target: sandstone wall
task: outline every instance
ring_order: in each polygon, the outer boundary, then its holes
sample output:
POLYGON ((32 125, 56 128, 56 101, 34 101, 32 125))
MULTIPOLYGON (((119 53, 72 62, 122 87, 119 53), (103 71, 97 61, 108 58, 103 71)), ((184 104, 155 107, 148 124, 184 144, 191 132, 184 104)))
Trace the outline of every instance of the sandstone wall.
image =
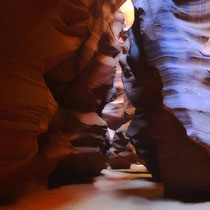
POLYGON ((127 133, 136 148, 138 154, 142 155, 145 159, 148 169, 152 172, 154 180, 161 180, 164 184, 166 196, 193 201, 201 199, 208 199, 210 185, 209 128, 209 84, 207 81, 209 77, 208 69, 209 59, 208 55, 203 52, 209 36, 208 30, 209 20, 209 1, 141 1, 134 1, 135 7, 135 21, 129 34, 131 48, 128 55, 127 62, 123 58, 121 63, 124 70, 123 77, 125 85, 125 90, 132 104, 137 108, 127 133), (194 170, 195 164, 199 169, 194 170))
POLYGON ((0 66, 0 134, 0 168, 1 172, 0 177, 1 198, 2 202, 11 198, 19 189, 22 191, 24 181, 30 179, 42 181, 46 179, 59 160, 65 158, 74 151, 76 153, 84 153, 94 152, 100 156, 106 151, 105 144, 106 123, 100 118, 96 112, 100 105, 102 100, 106 93, 112 86, 115 70, 115 62, 114 58, 119 51, 115 38, 123 24, 120 20, 115 22, 114 13, 123 1, 96 1, 86 0, 82 1, 74 0, 46 0, 42 1, 32 0, 8 1, 2 0, 0 10, 1 16, 0 21, 1 25, 0 40, 1 51, 0 66), (73 148, 80 146, 80 150, 73 148), (16 186, 20 184, 20 188, 16 186))

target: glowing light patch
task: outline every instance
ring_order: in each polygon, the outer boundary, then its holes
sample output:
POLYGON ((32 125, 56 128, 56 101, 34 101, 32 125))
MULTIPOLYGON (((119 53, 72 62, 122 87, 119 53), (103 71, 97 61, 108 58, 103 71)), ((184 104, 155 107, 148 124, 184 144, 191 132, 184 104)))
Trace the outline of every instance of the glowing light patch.
POLYGON ((126 29, 130 28, 132 25, 134 21, 134 8, 133 4, 131 0, 127 0, 120 8, 121 10, 124 14, 126 26, 126 29))

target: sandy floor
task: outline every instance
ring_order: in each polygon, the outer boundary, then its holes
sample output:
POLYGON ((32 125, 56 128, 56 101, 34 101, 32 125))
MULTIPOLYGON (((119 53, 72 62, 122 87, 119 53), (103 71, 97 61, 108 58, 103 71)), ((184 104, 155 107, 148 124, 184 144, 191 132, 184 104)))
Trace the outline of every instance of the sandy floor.
POLYGON ((36 191, 32 193, 29 193, 20 199, 16 204, 8 206, 0 207, 0 210, 44 210, 48 209, 59 210, 131 210, 210 210, 210 202, 194 204, 188 203, 188 204, 177 201, 167 200, 163 199, 163 186, 160 184, 155 184, 140 177, 150 176, 146 174, 139 175, 116 172, 104 171, 105 176, 98 177, 93 184, 71 185, 52 190, 48 190, 41 187, 36 187, 36 191), (134 179, 136 175, 139 179, 134 179))

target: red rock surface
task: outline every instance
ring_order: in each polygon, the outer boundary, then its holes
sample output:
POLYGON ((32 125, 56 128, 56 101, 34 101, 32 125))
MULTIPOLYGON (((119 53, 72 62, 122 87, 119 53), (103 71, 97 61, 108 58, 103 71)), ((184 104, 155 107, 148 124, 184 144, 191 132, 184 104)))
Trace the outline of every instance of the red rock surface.
MULTIPOLYGON (((48 175, 59 159, 68 156, 72 150, 70 140, 74 139, 78 141, 92 138, 97 140, 103 138, 88 131, 97 128, 102 136, 106 125, 97 115, 96 111, 107 90, 111 88, 114 75, 114 58, 111 57, 118 51, 112 31, 117 35, 120 23, 115 27, 113 15, 115 11, 123 1, 114 2, 107 0, 104 4, 100 1, 91 1, 45 0, 41 2, 33 0, 9 1, 2 0, 0 9, 1 15, 0 21, 1 25, 0 42, 1 50, 0 69, 0 130, 1 134, 0 149, 0 173, 1 202, 13 197, 11 188, 17 190, 17 183, 23 184, 26 179, 25 174, 30 178, 30 172, 24 172, 32 170, 34 175, 34 179, 39 179, 40 173, 48 175), (80 126, 78 131, 71 129, 76 125, 80 126), (102 34, 107 35, 106 39, 101 40, 102 34), (84 134, 87 130, 90 134, 89 138, 84 134), (103 46, 107 46, 108 51, 104 50, 103 46), (33 170, 29 168, 34 166, 33 170)), ((94 143, 94 147, 98 147, 99 143, 94 143)), ((101 153, 100 149, 96 150, 101 153)))
POLYGON ((209 9, 207 1, 161 1, 148 1, 141 5, 142 1, 134 1, 136 8, 136 21, 129 33, 130 44, 125 41, 121 61, 123 82, 127 98, 123 94, 118 86, 117 94, 127 103, 112 103, 114 78, 121 78, 116 74, 117 60, 116 56, 120 53, 119 35, 124 26, 123 14, 117 9, 125 0, 42 0, 2 0, 0 10, 0 138, 0 203, 9 202, 23 191, 25 182, 32 181, 48 184, 52 188, 77 180, 81 181, 98 174, 102 168, 106 167, 106 155, 109 147, 115 148, 124 157, 126 151, 131 152, 128 136, 136 148, 137 154, 144 158, 148 168, 156 181, 163 181, 166 196, 180 198, 185 200, 206 198, 209 194, 210 184, 209 131, 209 72, 208 68, 209 60, 208 49, 203 49, 209 38, 209 9), (132 117, 127 97, 136 109, 135 114, 127 131, 125 123, 132 117), (107 138, 108 126, 116 131, 111 145, 107 138), (106 112, 105 105, 110 102, 111 114, 106 112), (195 173, 193 163, 197 168, 195 173), (124 55, 129 51, 129 56, 124 55))

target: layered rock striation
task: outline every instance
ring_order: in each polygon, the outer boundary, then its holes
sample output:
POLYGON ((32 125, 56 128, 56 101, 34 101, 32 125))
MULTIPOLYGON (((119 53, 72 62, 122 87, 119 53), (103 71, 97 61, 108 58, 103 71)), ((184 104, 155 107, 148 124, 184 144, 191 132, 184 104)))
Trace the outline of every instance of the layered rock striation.
POLYGON ((209 12, 208 1, 192 1, 188 2, 180 1, 146 1, 134 1, 135 7, 135 21, 133 26, 129 33, 131 48, 126 62, 121 62, 124 69, 124 80, 127 91, 128 97, 136 108, 136 112, 134 117, 128 130, 128 135, 135 146, 138 153, 143 155, 147 164, 148 168, 156 180, 161 180, 164 184, 166 196, 187 200, 191 200, 208 199, 210 184, 209 128, 209 83, 207 82, 209 77, 208 68, 209 59, 208 54, 204 49, 208 38, 209 12), (194 171, 195 165, 199 167, 194 171))
POLYGON ((210 115, 209 108, 210 99, 209 86, 209 54, 208 49, 209 31, 209 2, 205 0, 194 1, 150 0, 146 1, 134 0, 135 10, 135 21, 128 33, 121 33, 123 44, 122 54, 120 60, 122 71, 122 82, 117 71, 118 65, 116 56, 120 53, 119 36, 124 26, 124 17, 119 8, 125 0, 44 0, 40 2, 36 0, 2 0, 0 10, 1 17, 0 48, 0 187, 0 204, 10 201, 23 191, 25 182, 32 181, 48 184, 50 189, 66 184, 84 181, 100 173, 100 169, 107 167, 107 156, 125 157, 133 153, 129 138, 136 149, 136 153, 143 158, 155 181, 163 181, 166 196, 185 200, 200 199, 207 199, 210 192, 210 162, 209 151, 210 145, 209 122, 210 115), (109 127, 117 132, 110 140, 107 134, 109 127), (122 84, 117 89, 118 99, 114 97, 115 91, 114 82, 122 84), (133 105, 136 113, 133 115, 133 105))
MULTIPOLYGON (((20 0, 22 1, 1 1, 1 33, 0 86, 0 129, 1 135, 0 148, 0 164, 1 172, 0 176, 1 202, 7 201, 23 190, 23 183, 27 180, 36 180, 44 182, 59 160, 68 158, 73 153, 96 153, 100 164, 95 168, 98 172, 104 165, 103 154, 105 153, 107 124, 98 116, 97 111, 103 106, 102 101, 108 90, 112 87, 115 71, 115 62, 114 57, 120 52, 115 38, 123 26, 123 22, 115 20, 114 13, 124 1, 91 1, 45 0, 41 2, 20 0)), ((69 164, 69 170, 71 170, 71 164, 69 164)), ((93 162, 97 159, 92 158, 93 162)))

